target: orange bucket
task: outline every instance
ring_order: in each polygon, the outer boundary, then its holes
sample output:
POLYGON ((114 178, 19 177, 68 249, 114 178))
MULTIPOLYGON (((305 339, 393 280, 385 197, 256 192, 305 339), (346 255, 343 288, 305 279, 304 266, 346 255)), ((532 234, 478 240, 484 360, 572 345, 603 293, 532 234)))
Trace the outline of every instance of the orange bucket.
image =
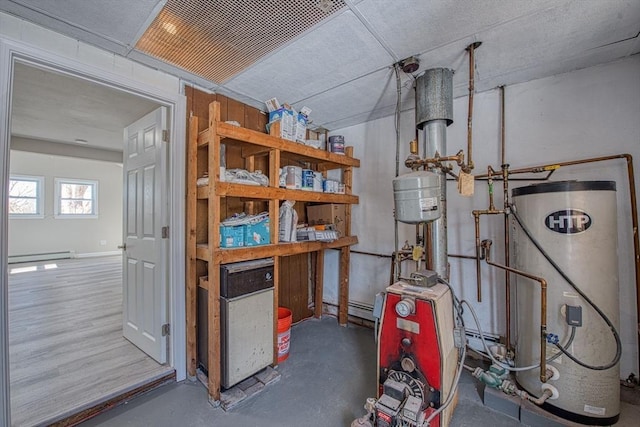
POLYGON ((277 338, 278 350, 278 363, 280 363, 287 359, 289 355, 290 343, 290 334, 292 319, 292 311, 284 307, 278 307, 278 323, 277 328, 278 334, 277 338))

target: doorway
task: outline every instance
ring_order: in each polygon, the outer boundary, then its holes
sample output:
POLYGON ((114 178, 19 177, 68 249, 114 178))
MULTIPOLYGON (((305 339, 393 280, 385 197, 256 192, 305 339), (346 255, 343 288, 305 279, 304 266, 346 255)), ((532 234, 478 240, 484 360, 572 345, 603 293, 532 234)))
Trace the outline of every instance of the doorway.
MULTIPOLYGON (((136 224, 125 226, 131 216, 125 211, 140 212, 147 206, 129 206, 123 192, 130 187, 123 184, 123 166, 132 163, 127 159, 144 157, 150 145, 163 152, 156 165, 153 157, 144 164, 141 183, 166 182, 165 154, 159 136, 162 130, 153 121, 160 113, 164 124, 167 110, 153 102, 70 76, 17 62, 14 71, 11 128, 9 215, 9 335, 12 423, 20 426, 48 424, 97 404, 103 399, 125 393, 174 371, 166 364, 167 338, 155 333, 152 339, 163 344, 154 351, 130 334, 124 340, 123 330, 123 302, 130 293, 126 288, 137 288, 136 277, 126 273, 131 262, 130 249, 120 254, 118 248, 127 229, 137 230, 136 224), (123 134, 130 124, 143 116, 147 118, 141 127, 140 144, 124 143, 123 134), (127 152, 137 145, 139 151, 123 158, 123 148, 127 152)), ((127 317, 153 318, 153 311, 166 321, 166 302, 146 298, 146 306, 124 308, 127 317), (136 310, 147 310, 146 316, 136 310)), ((167 265, 165 246, 162 238, 159 251, 150 250, 143 264, 149 267, 151 257, 161 266, 167 265)), ((155 282, 165 296, 166 274, 156 274, 155 282)), ((149 219, 151 224, 167 221, 158 203, 158 218, 149 219)), ((154 330, 137 321, 142 338, 154 330)), ((143 217, 153 216, 153 212, 147 212, 143 217)))
MULTIPOLYGON (((124 92, 167 107, 170 113, 170 134, 176 145, 169 150, 169 166, 170 176, 166 179, 177 186, 169 189, 171 211, 169 226, 168 262, 169 288, 167 294, 170 306, 169 319, 184 319, 184 291, 181 284, 184 273, 184 235, 183 228, 184 218, 183 189, 181 183, 184 179, 184 154, 183 150, 184 132, 184 97, 176 93, 169 93, 126 78, 122 78, 98 71, 83 64, 61 58, 52 58, 44 52, 16 43, 0 40, 0 63, 3 72, 0 82, 4 92, 10 94, 13 88, 13 70, 23 65, 44 69, 80 79, 116 91, 124 92)), ((7 297, 8 293, 7 242, 7 219, 3 214, 2 229, 2 246, 0 246, 0 256, 3 267, 0 282, 0 350, 2 362, 0 368, 0 390, 2 394, 0 405, 0 421, 7 420, 9 387, 7 359, 8 325, 7 318, 8 308, 7 297)), ((179 320, 176 320, 169 339, 170 352, 167 365, 176 369, 176 380, 184 379, 184 330, 179 320)), ((0 149, 3 187, 8 188, 9 168, 9 126, 5 126, 4 134, 0 135, 0 149)), ((10 95, 0 110, 0 118, 8 125, 11 108, 10 95)), ((72 149, 85 156, 90 155, 93 147, 77 146, 72 149)), ((3 189, 2 206, 6 213, 8 194, 3 189)), ((122 133, 119 140, 122 145, 122 133)))

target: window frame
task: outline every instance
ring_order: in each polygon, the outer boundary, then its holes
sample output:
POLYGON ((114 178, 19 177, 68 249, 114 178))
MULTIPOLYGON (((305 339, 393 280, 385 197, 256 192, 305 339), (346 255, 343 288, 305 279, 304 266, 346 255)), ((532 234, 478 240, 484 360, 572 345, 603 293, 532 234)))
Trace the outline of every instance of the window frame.
POLYGON ((55 202, 54 209, 54 219, 96 219, 99 217, 98 204, 98 189, 99 184, 98 180, 70 178, 64 178, 56 177, 54 180, 54 198, 55 202), (61 193, 61 187, 63 184, 86 185, 92 185, 92 199, 82 199, 85 200, 92 200, 93 212, 90 214, 73 214, 61 213, 61 204, 62 200, 70 200, 66 198, 63 199, 61 193))
MULTIPOLYGON (((33 175, 11 174, 9 180, 9 186, 11 181, 31 181, 37 183, 36 193, 37 193, 35 197, 22 197, 36 200, 36 213, 9 213, 9 219, 44 219, 45 192, 44 190, 45 180, 44 176, 33 175)), ((19 197, 12 197, 8 190, 8 202, 12 198, 21 198, 19 197)))

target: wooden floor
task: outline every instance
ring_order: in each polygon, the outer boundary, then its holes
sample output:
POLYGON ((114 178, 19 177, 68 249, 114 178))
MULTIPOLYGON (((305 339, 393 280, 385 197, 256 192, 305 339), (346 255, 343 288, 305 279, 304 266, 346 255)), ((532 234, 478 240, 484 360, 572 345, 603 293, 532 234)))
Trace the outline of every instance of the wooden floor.
POLYGON ((62 260, 9 265, 9 333, 12 425, 21 427, 47 424, 67 417, 171 372, 172 368, 160 365, 122 337, 122 261, 120 256, 62 260))

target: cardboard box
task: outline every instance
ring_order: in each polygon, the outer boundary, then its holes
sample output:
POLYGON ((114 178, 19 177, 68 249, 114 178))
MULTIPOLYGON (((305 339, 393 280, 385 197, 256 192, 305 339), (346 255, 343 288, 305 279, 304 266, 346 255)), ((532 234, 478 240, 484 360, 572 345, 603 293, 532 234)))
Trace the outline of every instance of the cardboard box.
POLYGON ((245 243, 245 226, 241 225, 233 226, 228 226, 220 225, 220 247, 223 248, 244 247, 245 243))
POLYGON ((269 218, 267 218, 260 222, 253 224, 248 224, 244 225, 244 246, 256 246, 270 244, 269 222, 269 218))
POLYGON ((307 206, 307 220, 309 225, 328 224, 334 224, 336 229, 342 237, 346 236, 345 232, 346 206, 342 204, 322 204, 320 205, 311 205, 307 206))
POLYGON ((303 144, 306 142, 307 124, 308 118, 302 113, 298 113, 295 122, 295 141, 303 144))
POLYGON ((284 139, 291 140, 295 140, 295 131, 294 114, 292 110, 285 107, 283 107, 269 113, 269 122, 267 125, 267 132, 269 132, 271 125, 276 122, 280 123, 280 135, 275 135, 284 139))

